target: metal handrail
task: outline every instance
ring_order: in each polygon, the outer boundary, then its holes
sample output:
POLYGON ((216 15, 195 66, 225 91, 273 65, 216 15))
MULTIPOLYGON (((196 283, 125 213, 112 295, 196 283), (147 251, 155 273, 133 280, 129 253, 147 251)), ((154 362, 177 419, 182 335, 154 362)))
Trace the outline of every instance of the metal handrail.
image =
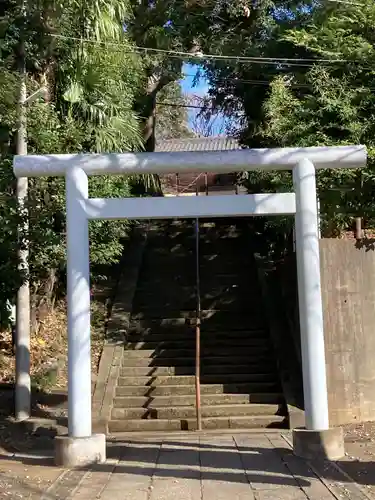
POLYGON ((200 383, 201 361, 200 357, 201 317, 201 307, 200 284, 199 259, 199 240, 200 234, 199 219, 197 218, 195 222, 196 250, 196 297, 197 301, 196 308, 196 330, 195 332, 196 336, 195 371, 196 404, 196 409, 197 429, 199 432, 202 428, 201 415, 201 388, 200 383))

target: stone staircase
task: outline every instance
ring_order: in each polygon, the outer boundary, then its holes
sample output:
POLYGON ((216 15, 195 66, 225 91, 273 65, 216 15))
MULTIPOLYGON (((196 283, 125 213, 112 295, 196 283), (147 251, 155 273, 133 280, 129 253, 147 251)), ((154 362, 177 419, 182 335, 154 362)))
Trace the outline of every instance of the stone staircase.
MULTIPOLYGON (((196 429, 195 396, 195 329, 196 307, 196 263, 194 221, 162 223, 156 226, 149 233, 134 299, 129 331, 125 344, 108 429, 110 433, 132 431, 172 431, 196 429)), ((202 312, 201 345, 201 381, 202 425, 204 429, 283 427, 286 423, 286 410, 266 320, 262 306, 261 294, 255 264, 246 244, 245 236, 240 224, 229 221, 218 221, 214 223, 200 222, 200 268, 202 312)))

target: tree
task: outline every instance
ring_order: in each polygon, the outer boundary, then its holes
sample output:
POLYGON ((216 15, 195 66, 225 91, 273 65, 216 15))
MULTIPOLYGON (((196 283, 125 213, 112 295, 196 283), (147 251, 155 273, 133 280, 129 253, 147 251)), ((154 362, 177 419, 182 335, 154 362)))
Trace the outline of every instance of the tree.
POLYGON ((295 47, 290 41, 283 39, 283 33, 289 29, 299 29, 310 17, 312 2, 295 0, 277 0, 273 2, 266 0, 260 0, 253 5, 248 16, 222 12, 210 29, 210 35, 202 40, 202 50, 214 56, 206 60, 202 59, 202 66, 210 84, 210 100, 208 107, 213 108, 226 115, 233 124, 232 133, 238 135, 244 144, 254 147, 260 146, 257 131, 265 119, 263 104, 269 93, 269 86, 275 77, 287 74, 294 69, 290 65, 273 62, 273 58, 302 58, 311 56, 303 47, 295 47), (246 60, 253 57, 254 61, 246 60))
POLYGON ((375 83, 372 69, 375 53, 374 48, 375 8, 373 2, 365 2, 362 6, 342 4, 324 4, 314 9, 311 20, 298 30, 284 32, 283 38, 297 48, 302 48, 316 58, 325 59, 327 63, 319 62, 297 74, 290 72, 288 78, 276 78, 271 87, 271 92, 263 107, 267 121, 258 134, 261 140, 268 140, 279 145, 313 145, 366 144, 369 151, 368 167, 362 171, 322 172, 318 175, 318 184, 322 213, 327 234, 334 234, 348 227, 355 216, 364 216, 368 226, 373 227, 375 220, 375 206, 373 202, 374 164, 374 128, 375 124, 373 111, 375 104, 373 90, 375 83))
MULTIPOLYGON (((0 35, 2 40, 0 56, 1 101, 0 106, 0 197, 5 200, 0 212, 0 222, 4 230, 0 240, 1 259, 0 274, 4 279, 0 301, 0 310, 6 299, 12 297, 22 278, 17 271, 15 245, 18 220, 14 205, 14 182, 12 174, 12 158, 15 142, 15 120, 17 76, 15 72, 21 36, 26 40, 25 51, 27 66, 27 85, 30 93, 42 82, 48 84, 49 94, 46 102, 37 102, 28 108, 28 138, 30 153, 50 153, 120 151, 141 148, 141 140, 137 118, 134 112, 134 98, 141 72, 140 58, 133 50, 123 27, 127 3, 101 0, 89 3, 63 0, 56 2, 49 1, 25 2, 25 16, 21 11, 19 2, 11 0, 0 8, 0 35), (107 50, 106 43, 113 47, 114 42, 125 50, 107 50), (78 45, 75 38, 83 39, 78 45), (97 43, 88 43, 94 38, 97 43)), ((65 225, 64 182, 60 179, 37 179, 30 182, 29 210, 30 216, 30 275, 33 291, 33 301, 36 306, 42 298, 51 301, 65 269, 65 225)), ((120 240, 127 233, 128 225, 123 222, 98 222, 90 224, 91 240, 91 261, 93 265, 112 262, 120 257, 122 250, 120 240)), ((130 196, 131 185, 123 177, 90 179, 90 191, 95 195, 130 196)))
POLYGON ((134 90, 138 88, 141 72, 141 60, 133 51, 129 38, 122 28, 124 22, 129 17, 128 4, 125 0, 97 0, 89 4, 76 1, 76 7, 69 7, 72 2, 68 2, 61 25, 66 37, 58 42, 58 55, 63 56, 63 61, 56 74, 56 90, 58 99, 64 112, 71 115, 87 127, 87 136, 91 139, 85 149, 99 152, 110 151, 122 151, 141 148, 141 137, 139 133, 137 118, 133 110, 134 90), (75 35, 82 41, 71 40, 70 37, 75 35))
MULTIPOLYGON (((185 0, 159 0, 155 2, 148 0, 131 0, 133 15, 127 24, 127 31, 137 46, 151 49, 142 51, 145 71, 143 86, 138 96, 136 109, 143 122, 143 138, 146 151, 153 151, 155 147, 156 107, 158 93, 167 85, 181 78, 182 66, 184 61, 200 61, 199 52, 211 44, 218 43, 224 38, 222 29, 228 19, 232 20, 228 29, 232 29, 239 18, 248 18, 248 0, 185 0), (170 51, 184 53, 189 55, 170 54, 170 51)), ((225 27, 224 34, 228 31, 225 27)))
POLYGON ((225 115, 216 108, 212 108, 211 98, 207 96, 191 95, 189 99, 189 105, 192 106, 191 113, 191 128, 195 136, 202 137, 219 136, 224 135, 227 130, 228 123, 225 115))
POLYGON ((156 119, 155 130, 156 140, 189 137, 194 135, 189 128, 188 119, 188 110, 189 100, 182 93, 181 85, 177 82, 172 82, 164 87, 159 94, 156 109, 156 119))
MULTIPOLYGON (((232 133, 237 133, 243 144, 253 147, 328 145, 355 143, 364 143, 370 148, 369 167, 362 172, 319 172, 318 186, 326 234, 335 234, 352 223, 353 216, 364 215, 369 225, 374 225, 374 207, 370 195, 373 183, 373 91, 374 85, 372 73, 374 50, 374 5, 366 0, 363 7, 344 3, 278 1, 272 4, 266 1, 258 2, 249 17, 232 29, 229 23, 221 25, 223 43, 210 46, 211 53, 232 55, 234 59, 205 61, 204 67, 210 82, 210 106, 222 111, 236 124, 232 133), (240 61, 238 56, 259 57, 257 61, 240 61)), ((250 190, 291 190, 291 178, 289 174, 249 173, 245 182, 250 190)))

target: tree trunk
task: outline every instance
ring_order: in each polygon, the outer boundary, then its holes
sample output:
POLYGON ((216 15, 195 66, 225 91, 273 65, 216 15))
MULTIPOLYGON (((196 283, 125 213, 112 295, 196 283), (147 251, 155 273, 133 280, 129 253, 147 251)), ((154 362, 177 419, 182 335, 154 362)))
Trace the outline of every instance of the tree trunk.
POLYGON ((156 126, 156 92, 151 92, 153 93, 147 95, 145 99, 144 114, 143 118, 144 120, 143 131, 143 135, 144 147, 146 152, 154 152, 156 144, 155 132, 156 126))
POLYGON ((142 118, 143 124, 143 138, 145 150, 147 152, 154 152, 156 144, 155 132, 156 128, 156 110, 157 96, 160 91, 174 79, 169 75, 157 75, 155 71, 148 79, 146 93, 139 107, 139 113, 142 118))

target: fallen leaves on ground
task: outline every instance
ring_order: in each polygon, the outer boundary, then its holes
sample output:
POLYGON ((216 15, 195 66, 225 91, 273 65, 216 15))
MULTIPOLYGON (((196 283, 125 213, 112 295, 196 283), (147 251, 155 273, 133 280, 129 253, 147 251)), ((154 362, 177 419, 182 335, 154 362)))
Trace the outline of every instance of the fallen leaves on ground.
MULTIPOLYGON (((13 389, 15 357, 12 348, 12 337, 10 332, 0 332, 0 382, 4 383, 0 391, 1 404, 0 413, 0 452, 27 452, 33 450, 46 450, 53 446, 53 437, 58 432, 66 431, 67 399, 67 318, 65 301, 61 301, 41 322, 38 332, 32 333, 30 345, 32 386, 32 416, 38 419, 37 427, 33 427, 24 422, 20 423, 14 422, 14 393, 13 389), (38 422, 43 419, 42 423, 38 422)), ((91 358, 93 383, 95 381, 104 342, 108 311, 108 298, 112 296, 112 290, 113 282, 108 281, 102 286, 97 286, 93 289, 91 309, 91 358)))
MULTIPOLYGON (((33 384, 38 388, 50 390, 65 390, 67 386, 67 323, 66 304, 62 301, 48 314, 40 324, 38 331, 32 334, 30 343, 31 373, 33 384)), ((95 289, 93 295, 94 299, 91 306, 92 318, 91 330, 92 334, 91 345, 92 372, 95 379, 103 346, 107 313, 107 304, 105 300, 95 300, 95 289)), ((11 331, 0 332, 0 382, 5 383, 14 381, 15 366, 15 357, 13 353, 11 331)), ((102 286, 98 291, 102 299, 105 292, 102 286)))

